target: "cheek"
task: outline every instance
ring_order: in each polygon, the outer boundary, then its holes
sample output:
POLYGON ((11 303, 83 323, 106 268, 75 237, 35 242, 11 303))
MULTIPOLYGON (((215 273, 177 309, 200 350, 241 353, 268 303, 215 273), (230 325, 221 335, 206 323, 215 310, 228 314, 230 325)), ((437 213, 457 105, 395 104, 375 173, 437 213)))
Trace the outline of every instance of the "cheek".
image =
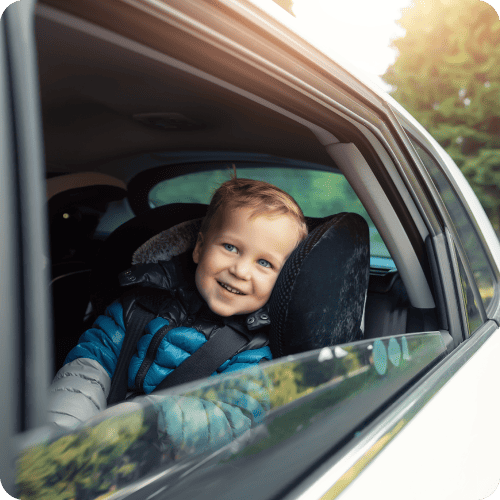
POLYGON ((195 278, 195 283, 199 292, 203 294, 203 292, 207 287, 208 280, 209 274, 209 270, 203 261, 199 263, 196 269, 195 278))
POLYGON ((270 295, 275 284, 277 279, 277 276, 260 276, 256 281, 259 291, 261 295, 270 295))

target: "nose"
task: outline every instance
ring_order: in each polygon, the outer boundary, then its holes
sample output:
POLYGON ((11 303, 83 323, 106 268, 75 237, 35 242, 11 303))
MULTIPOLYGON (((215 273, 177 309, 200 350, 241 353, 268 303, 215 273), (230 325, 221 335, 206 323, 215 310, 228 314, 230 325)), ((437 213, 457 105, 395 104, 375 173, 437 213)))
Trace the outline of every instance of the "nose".
POLYGON ((249 260, 245 258, 241 257, 234 261, 232 267, 231 265, 230 271, 233 275, 239 279, 247 281, 251 280, 251 264, 249 260))

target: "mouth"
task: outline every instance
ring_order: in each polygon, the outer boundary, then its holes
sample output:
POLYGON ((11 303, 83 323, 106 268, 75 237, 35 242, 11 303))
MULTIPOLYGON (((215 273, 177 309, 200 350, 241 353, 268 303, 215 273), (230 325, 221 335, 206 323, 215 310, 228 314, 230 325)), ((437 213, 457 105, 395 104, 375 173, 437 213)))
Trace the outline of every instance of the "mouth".
POLYGON ((240 295, 247 295, 242 292, 222 282, 218 281, 216 282, 223 288, 232 293, 240 295))

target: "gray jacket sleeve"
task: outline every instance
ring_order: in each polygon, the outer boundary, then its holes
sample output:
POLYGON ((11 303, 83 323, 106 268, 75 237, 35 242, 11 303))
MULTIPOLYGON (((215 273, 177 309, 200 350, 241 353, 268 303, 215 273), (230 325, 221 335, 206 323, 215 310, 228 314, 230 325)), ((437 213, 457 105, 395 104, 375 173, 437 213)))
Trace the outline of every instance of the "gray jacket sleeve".
POLYGON ((85 358, 78 358, 65 365, 58 371, 50 388, 48 407, 49 411, 48 418, 49 422, 65 428, 73 428, 82 422, 92 417, 107 407, 106 403, 110 388, 111 380, 107 372, 96 360, 85 358))

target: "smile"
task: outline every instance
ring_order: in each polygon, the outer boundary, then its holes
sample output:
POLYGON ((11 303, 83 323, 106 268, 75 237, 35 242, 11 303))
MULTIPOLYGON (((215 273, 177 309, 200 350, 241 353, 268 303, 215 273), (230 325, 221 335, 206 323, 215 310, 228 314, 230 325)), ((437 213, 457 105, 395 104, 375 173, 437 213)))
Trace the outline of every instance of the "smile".
POLYGON ((247 295, 240 291, 234 288, 233 288, 226 284, 221 282, 217 281, 220 286, 232 293, 242 295, 247 295))

